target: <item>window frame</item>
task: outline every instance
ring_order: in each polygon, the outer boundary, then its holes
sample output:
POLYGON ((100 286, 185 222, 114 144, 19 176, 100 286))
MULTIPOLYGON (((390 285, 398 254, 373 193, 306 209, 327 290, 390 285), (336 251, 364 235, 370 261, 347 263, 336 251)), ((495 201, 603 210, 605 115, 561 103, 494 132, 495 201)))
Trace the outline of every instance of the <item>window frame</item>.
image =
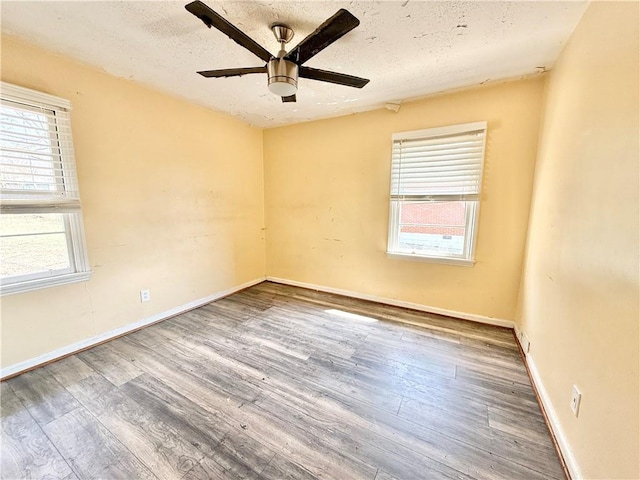
POLYGON ((410 200, 397 198, 392 191, 394 178, 393 165, 393 159, 391 163, 390 184, 389 219, 387 249, 386 253, 388 257, 393 258, 473 267, 476 262, 475 256, 479 219, 484 167, 486 155, 487 122, 483 121, 426 129, 394 133, 392 137, 392 152, 394 143, 400 140, 426 139, 444 136, 462 134, 482 130, 484 133, 482 143, 482 157, 480 165, 478 191, 475 200, 462 199, 460 195, 424 195, 423 198, 410 200), (429 253, 416 253, 399 249, 400 219, 402 204, 433 202, 452 202, 455 201, 465 201, 465 230, 464 249, 462 255, 436 255, 429 253))
POLYGON ((88 280, 92 275, 88 258, 79 194, 70 118, 71 104, 68 100, 5 82, 0 82, 0 99, 28 110, 50 110, 54 115, 49 118, 52 150, 59 152, 63 186, 55 190, 50 197, 38 200, 33 196, 24 195, 20 199, 20 192, 13 190, 8 192, 7 198, 3 198, 0 207, 0 214, 43 214, 60 213, 63 217, 69 264, 67 268, 16 275, 0 279, 0 296, 15 294, 49 287, 88 280))

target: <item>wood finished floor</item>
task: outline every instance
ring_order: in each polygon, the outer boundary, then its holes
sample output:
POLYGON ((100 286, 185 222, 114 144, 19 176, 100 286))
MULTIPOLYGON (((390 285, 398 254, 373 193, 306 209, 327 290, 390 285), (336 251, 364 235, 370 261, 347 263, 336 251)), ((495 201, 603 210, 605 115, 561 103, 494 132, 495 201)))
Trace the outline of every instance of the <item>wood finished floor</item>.
POLYGON ((1 383, 2 425, 1 478, 244 479, 329 479, 333 480, 454 479, 564 479, 563 472, 510 330, 437 316, 266 282, 216 302, 1 383), (423 324, 416 326, 393 322, 398 319, 423 324))

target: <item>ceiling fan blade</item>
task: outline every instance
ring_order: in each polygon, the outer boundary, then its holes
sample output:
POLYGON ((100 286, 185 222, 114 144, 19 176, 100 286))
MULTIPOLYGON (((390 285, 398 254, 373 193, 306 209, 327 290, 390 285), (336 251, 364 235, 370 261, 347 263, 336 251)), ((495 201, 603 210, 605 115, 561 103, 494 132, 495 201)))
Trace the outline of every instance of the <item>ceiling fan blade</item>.
POLYGON ((363 78, 339 73, 301 66, 299 69, 299 77, 332 83, 347 86, 358 88, 364 87, 371 80, 363 78))
POLYGON ((255 73, 266 73, 267 70, 266 67, 249 67, 245 68, 221 69, 216 70, 202 71, 196 72, 201 75, 208 78, 229 77, 241 76, 243 75, 255 73))
POLYGON ((338 12, 328 19, 302 41, 290 52, 286 55, 286 59, 301 65, 328 46, 359 25, 359 20, 345 9, 340 9, 338 12))
POLYGON ((296 102, 296 96, 295 94, 290 96, 285 96, 281 97, 283 103, 294 102, 296 102))
POLYGON ((185 6, 186 10, 202 20, 209 28, 214 27, 226 35, 240 45, 253 53, 267 63, 272 57, 269 52, 256 42, 209 7, 200 1, 197 0, 190 3, 185 6))

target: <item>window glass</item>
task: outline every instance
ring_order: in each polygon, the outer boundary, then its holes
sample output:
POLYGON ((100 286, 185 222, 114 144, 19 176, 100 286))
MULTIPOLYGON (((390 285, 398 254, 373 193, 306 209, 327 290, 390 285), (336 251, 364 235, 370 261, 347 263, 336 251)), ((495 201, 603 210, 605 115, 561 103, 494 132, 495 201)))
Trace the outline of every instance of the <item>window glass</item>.
POLYGON ((400 215, 398 248, 413 253, 456 255, 464 255, 466 216, 466 202, 456 201, 458 202, 402 202, 400 206, 400 215))
POLYGON ((3 278, 61 271, 68 272, 71 266, 68 249, 67 231, 63 214, 2 214, 0 218, 0 255, 2 259, 0 266, 0 276, 3 278))

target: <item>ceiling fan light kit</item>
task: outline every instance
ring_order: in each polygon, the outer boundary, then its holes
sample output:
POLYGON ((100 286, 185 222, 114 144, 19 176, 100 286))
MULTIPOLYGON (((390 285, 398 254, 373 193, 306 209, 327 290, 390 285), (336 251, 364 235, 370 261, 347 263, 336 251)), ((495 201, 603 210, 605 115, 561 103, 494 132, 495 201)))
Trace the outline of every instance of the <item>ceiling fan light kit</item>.
POLYGON ((284 59, 279 58, 270 60, 267 65, 268 83, 268 87, 271 92, 279 96, 283 97, 295 95, 297 91, 298 66, 294 63, 284 59))
POLYGON ((370 80, 345 74, 306 67, 302 65, 325 48, 359 25, 359 20, 346 10, 341 9, 328 19, 289 52, 285 51, 285 46, 294 36, 293 30, 284 24, 272 24, 271 29, 280 45, 280 50, 277 56, 273 56, 264 48, 201 1, 197 0, 186 5, 185 9, 204 22, 207 27, 217 29, 264 61, 266 65, 262 67, 251 67, 202 71, 197 73, 208 78, 229 77, 255 73, 267 73, 267 83, 269 91, 281 97, 283 102, 295 102, 298 85, 298 77, 358 88, 364 87, 370 80))
POLYGON ((276 95, 283 97, 287 97, 295 95, 297 91, 298 75, 298 65, 290 61, 283 58, 286 54, 285 45, 294 37, 294 31, 285 25, 279 24, 273 24, 271 29, 281 46, 278 57, 270 60, 267 64, 268 86, 269 90, 276 95))

